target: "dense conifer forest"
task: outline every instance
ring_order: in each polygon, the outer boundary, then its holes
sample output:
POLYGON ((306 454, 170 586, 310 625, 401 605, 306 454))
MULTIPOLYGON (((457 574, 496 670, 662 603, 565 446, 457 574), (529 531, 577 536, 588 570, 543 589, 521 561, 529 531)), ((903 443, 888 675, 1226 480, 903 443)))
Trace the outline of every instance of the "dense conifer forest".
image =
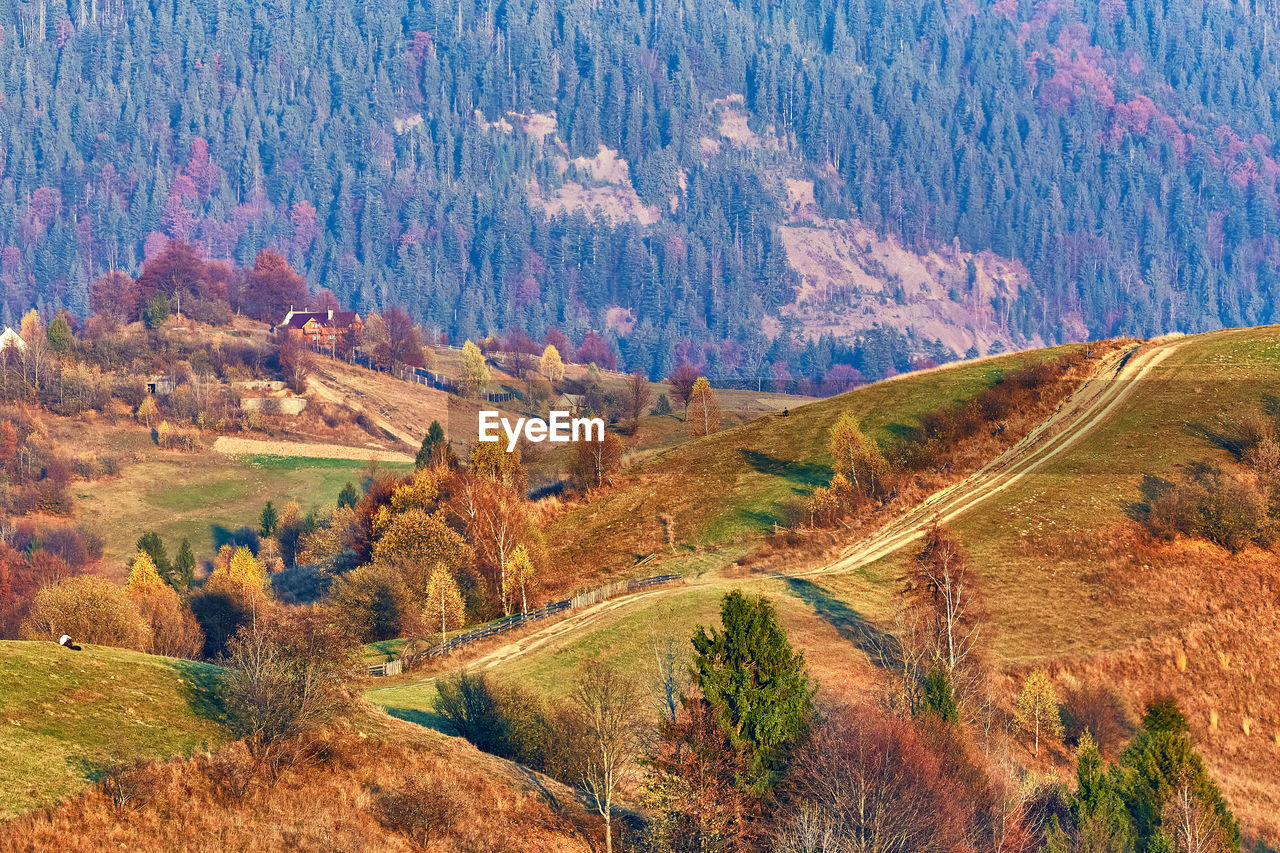
POLYGON ((4 322, 11 324, 31 305, 87 314, 90 283, 112 269, 136 271, 172 237, 248 268, 263 248, 279 250, 308 280, 360 311, 401 303, 416 320, 456 341, 520 329, 538 340, 558 328, 575 343, 599 330, 625 366, 661 376, 685 358, 726 379, 776 375, 776 364, 817 380, 839 361, 871 378, 908 367, 927 345, 884 330, 855 341, 796 344, 791 323, 771 339, 761 323, 792 299, 797 280, 777 235, 788 214, 784 176, 812 180, 823 216, 859 220, 912 246, 988 250, 1025 263, 1033 283, 1002 311, 1015 338, 1049 340, 1276 321, 1278 54, 1275 8, 1255 3, 1088 0, 740 0, 388 0, 376 2, 201 0, 16 0, 0 9, 0 279, 4 322), (618 153, 646 217, 605 216, 546 204, 565 185, 601 182, 587 165, 603 146, 618 153), (743 111, 760 145, 707 145, 727 104, 743 111), (634 322, 610 329, 604 314, 615 306, 631 309, 634 322))

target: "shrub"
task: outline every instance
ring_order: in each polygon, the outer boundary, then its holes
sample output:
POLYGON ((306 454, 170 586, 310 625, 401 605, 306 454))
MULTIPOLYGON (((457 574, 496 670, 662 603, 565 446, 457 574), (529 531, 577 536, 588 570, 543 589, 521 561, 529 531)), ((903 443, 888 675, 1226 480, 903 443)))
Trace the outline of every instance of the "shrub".
POLYGON ((328 603, 333 618, 351 634, 365 643, 390 639, 414 632, 417 616, 413 610, 411 597, 401 574, 393 567, 372 563, 334 579, 328 603))
POLYGON ((200 655, 204 647, 205 637, 194 615, 182 602, 177 592, 172 587, 148 585, 129 590, 129 597, 149 627, 150 633, 150 642, 148 650, 152 654, 193 659, 200 655))
POLYGON ((436 713, 445 719, 447 728, 453 733, 466 739, 481 750, 521 763, 565 781, 571 781, 584 753, 581 741, 581 727, 574 724, 568 711, 549 708, 533 695, 511 685, 499 686, 486 676, 463 671, 441 678, 437 683, 436 713))
POLYGON ((1252 543, 1267 547, 1275 540, 1275 524, 1270 514, 1269 499, 1254 476, 1243 472, 1230 472, 1213 463, 1193 463, 1177 483, 1150 475, 1145 476, 1139 490, 1143 500, 1131 507, 1131 514, 1156 538, 1171 539, 1180 534, 1205 538, 1235 552, 1252 543))
POLYGON ((440 828, 456 825, 459 816, 470 806, 457 798, 449 786, 434 780, 410 779, 398 790, 375 790, 375 814, 378 821, 385 827, 408 837, 418 844, 425 846, 439 834, 440 828))
POLYGON ((260 615, 236 635, 229 644, 224 666, 228 669, 221 688, 230 730, 246 740, 255 758, 280 766, 295 762, 308 744, 299 740, 286 752, 274 748, 330 722, 351 700, 344 683, 356 670, 355 650, 347 635, 312 610, 275 610, 268 616, 260 615))
POLYGON ((1105 684, 1093 683, 1065 691, 1063 706, 1066 734, 1071 741, 1079 743, 1087 732, 1091 737, 1103 757, 1115 757, 1131 735, 1133 729, 1124 700, 1117 691, 1105 684))
POLYGON ((76 641, 146 651, 151 641, 149 626, 121 587, 99 576, 82 576, 69 578, 41 590, 36 596, 20 631, 23 638, 56 640, 63 634, 70 634, 76 641))

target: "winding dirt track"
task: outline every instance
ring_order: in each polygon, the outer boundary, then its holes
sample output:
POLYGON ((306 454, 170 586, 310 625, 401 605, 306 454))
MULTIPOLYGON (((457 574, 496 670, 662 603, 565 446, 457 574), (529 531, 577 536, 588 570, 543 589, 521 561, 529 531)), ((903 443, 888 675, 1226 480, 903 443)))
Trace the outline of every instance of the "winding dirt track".
MULTIPOLYGON (((1134 345, 1110 354, 1099 363, 1093 374, 1059 405, 1056 411, 1021 440, 963 480, 937 492, 872 535, 850 546, 840 557, 826 565, 801 572, 781 574, 777 577, 804 577, 853 571, 883 558, 921 538, 933 522, 946 523, 1010 487, 1081 439, 1113 412, 1157 366, 1181 345, 1179 338, 1134 345)), ((566 634, 587 628, 610 614, 644 600, 676 592, 688 586, 671 586, 611 599, 577 613, 470 661, 470 668, 485 670, 526 654, 566 634)), ((699 587, 741 582, 713 576, 695 582, 699 587)), ((431 677, 417 684, 435 681, 431 677)))
POLYGON ((921 538, 931 524, 948 522, 1020 481, 1034 470, 1073 445, 1112 413, 1154 369, 1182 343, 1177 339, 1130 347, 1110 355, 1079 388, 1064 400, 1055 412, 1021 440, 965 479, 934 494, 869 537, 855 544, 832 563, 795 575, 808 576, 853 571, 876 561, 921 538))

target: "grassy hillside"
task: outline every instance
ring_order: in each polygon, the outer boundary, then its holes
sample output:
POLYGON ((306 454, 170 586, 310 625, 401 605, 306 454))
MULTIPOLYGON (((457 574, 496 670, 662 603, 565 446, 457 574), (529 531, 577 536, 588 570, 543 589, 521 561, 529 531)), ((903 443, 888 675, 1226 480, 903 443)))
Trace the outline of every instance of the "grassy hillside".
MULTIPOLYGON (((1206 756, 1241 817, 1280 838, 1280 701, 1280 615, 1277 611, 1280 565, 1275 553, 1252 547, 1237 555, 1201 540, 1152 545, 1136 536, 1126 508, 1138 499, 1144 473, 1174 479, 1188 463, 1205 460, 1227 463, 1233 458, 1213 438, 1224 420, 1252 408, 1274 407, 1280 376, 1280 326, 1205 334, 1185 339, 1113 416, 1038 472, 958 521, 957 528, 979 569, 992 623, 991 644, 1003 663, 1015 665, 1055 659, 1080 678, 1101 674, 1125 686, 1134 698, 1172 690, 1189 714, 1199 736, 1212 746, 1206 756)), ((876 568, 886 576, 899 570, 892 564, 876 568)))
MULTIPOLYGON (((1128 514, 1145 473, 1173 479, 1192 461, 1233 459, 1215 437, 1225 419, 1251 408, 1274 407, 1280 375, 1280 326, 1185 337, 1095 428, 1034 472, 954 521, 981 581, 987 624, 984 634, 993 665, 1016 679, 1034 665, 1049 665, 1061 690, 1099 679, 1119 688, 1133 710, 1155 695, 1171 691, 1189 715, 1207 761, 1248 833, 1280 838, 1280 772, 1275 761, 1280 732, 1280 616, 1276 604, 1280 565, 1274 552, 1252 547, 1236 555, 1199 539, 1157 543, 1143 536, 1128 514)), ((670 452, 644 464, 639 481, 573 513, 559 524, 584 531, 574 547, 584 554, 603 555, 610 544, 628 548, 628 560, 660 540, 648 530, 665 511, 685 521, 678 542, 715 545, 763 528, 777 504, 827 478, 824 430, 843 406, 854 407, 879 438, 889 438, 941 403, 972 394, 1001 365, 985 363, 869 387, 797 410, 786 420, 771 417, 670 452)), ((555 695, 564 693, 582 661, 597 656, 649 680, 653 635, 687 637, 695 625, 714 621, 717 596, 735 586, 773 596, 793 639, 827 689, 865 691, 874 681, 874 638, 891 628, 912 546, 854 572, 791 580, 717 572, 711 547, 697 555, 706 573, 631 607, 603 612, 579 630, 521 641, 480 660, 495 674, 555 695)), ((407 681, 370 694, 379 704, 411 711, 430 707, 431 686, 407 681)), ((721 564, 742 551, 726 547, 721 564)))
MULTIPOLYGON (((120 563, 134 553, 137 537, 149 529, 159 532, 173 554, 181 538, 188 538, 198 557, 211 557, 227 533, 246 525, 256 528, 264 502, 271 499, 279 509, 290 501, 297 501, 305 511, 333 505, 345 482, 360 483, 370 464, 351 460, 263 456, 229 457, 209 451, 195 455, 152 448, 145 458, 124 468, 117 478, 87 483, 78 483, 73 487, 80 516, 104 538, 106 557, 120 563)), ((380 469, 405 470, 406 466, 379 462, 380 469)))
POLYGON ((283 769, 276 777, 255 776, 242 791, 228 782, 244 775, 249 759, 239 743, 206 755, 131 770, 124 782, 138 795, 126 805, 118 805, 98 790, 87 791, 47 812, 33 812, 0 826, 0 852, 129 850, 144 852, 248 850, 290 853, 300 850, 373 850, 403 853, 415 851, 530 850, 582 853, 602 847, 600 823, 565 786, 506 761, 479 752, 465 742, 370 711, 314 734, 314 757, 283 769))
MULTIPOLYGON (((732 588, 771 597, 794 645, 807 651, 813 676, 834 695, 874 688, 874 642, 879 635, 866 615, 829 596, 821 587, 804 579, 716 578, 707 582, 666 588, 629 607, 612 607, 607 603, 586 614, 587 625, 561 637, 550 631, 494 653, 493 659, 480 659, 478 668, 491 663, 498 676, 555 699, 570 695, 578 673, 587 661, 598 660, 632 674, 644 693, 652 687, 658 675, 655 653, 666 649, 667 639, 674 639, 682 654, 690 653, 689 638, 699 625, 718 626, 721 597, 732 588)), ((411 675, 368 691, 366 696, 395 716, 432 726, 439 724, 432 711, 436 692, 433 680, 411 675)), ((656 722, 659 710, 656 701, 648 709, 656 722)))
POLYGON ((0 819, 79 791, 114 763, 135 758, 162 758, 222 742, 227 739, 208 689, 218 669, 209 665, 90 645, 79 652, 65 650, 50 643, 0 641, 0 819))
MULTIPOLYGON (((1059 347, 964 364, 865 386, 849 393, 792 409, 786 418, 779 412, 762 415, 744 424, 646 458, 625 485, 558 518, 548 533, 548 541, 561 544, 566 562, 623 569, 652 554, 685 556, 698 550, 717 549, 749 537, 769 532, 783 518, 786 504, 829 482, 832 474, 827 446, 829 429, 843 411, 852 411, 883 446, 900 439, 919 426, 919 418, 950 403, 972 397, 1005 372, 1032 362, 1055 358, 1071 348, 1059 347), (676 544, 673 552, 667 544, 669 534, 676 544)), ((706 559, 695 564, 677 563, 678 570, 691 571, 706 567, 706 559)), ((729 551, 729 562, 742 553, 729 551)))

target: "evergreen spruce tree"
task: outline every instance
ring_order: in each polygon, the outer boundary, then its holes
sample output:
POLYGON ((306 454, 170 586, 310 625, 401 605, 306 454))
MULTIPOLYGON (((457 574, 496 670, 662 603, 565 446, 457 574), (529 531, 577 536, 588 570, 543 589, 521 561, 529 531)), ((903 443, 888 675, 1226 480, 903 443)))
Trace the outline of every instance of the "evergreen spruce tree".
POLYGON ((276 534, 280 519, 278 511, 275 508, 272 501, 268 500, 260 516, 259 531, 259 535, 264 538, 269 538, 276 534))
POLYGON ((173 585, 173 567, 167 555, 167 551, 158 533, 149 530, 137 540, 136 546, 139 551, 147 554, 160 577, 173 585))
POLYGON ((751 598, 736 589, 725 596, 721 606, 722 629, 700 627, 691 639, 696 653, 692 666, 700 691, 722 730, 736 748, 746 751, 751 777, 745 782, 754 793, 763 793, 775 783, 784 768, 789 747, 796 743, 809 725, 813 710, 813 693, 803 655, 793 651, 771 602, 765 597, 751 598))
POLYGON ((180 591, 188 590, 193 583, 196 564, 196 560, 191 545, 185 537, 181 542, 178 552, 174 560, 172 584, 180 591))
POLYGON ((359 491, 353 483, 348 480, 340 491, 337 500, 337 506, 340 508, 354 508, 358 502, 360 497, 359 491))

